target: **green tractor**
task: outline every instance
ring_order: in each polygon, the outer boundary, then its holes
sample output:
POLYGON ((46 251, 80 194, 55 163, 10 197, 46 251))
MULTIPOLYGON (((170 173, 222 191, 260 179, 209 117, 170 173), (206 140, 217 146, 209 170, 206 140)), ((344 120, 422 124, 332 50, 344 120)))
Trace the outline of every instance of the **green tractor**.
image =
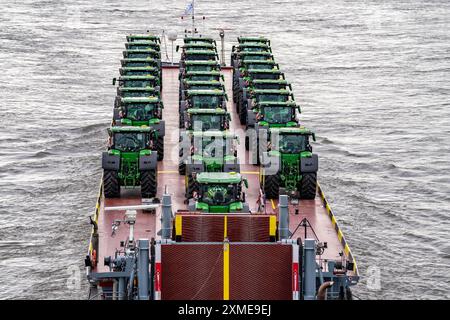
POLYGON ((182 52, 184 52, 188 50, 213 50, 217 52, 216 46, 212 43, 203 42, 201 43, 189 43, 185 44, 181 47, 178 44, 175 51, 178 52, 180 48, 182 49, 182 52))
POLYGON ((110 138, 110 144, 107 151, 102 153, 103 183, 103 190, 106 198, 120 197, 120 186, 132 187, 141 186, 141 194, 143 198, 152 198, 156 196, 157 188, 157 153, 151 150, 151 143, 154 132, 150 127, 113 127, 109 130, 110 138))
POLYGON ((196 178, 197 183, 196 190, 193 190, 193 198, 189 199, 188 204, 188 209, 191 211, 198 211, 210 213, 229 213, 238 212, 249 213, 250 211, 249 206, 245 199, 245 194, 242 190, 243 185, 248 189, 248 182, 239 173, 231 172, 202 172, 197 175, 196 178))
POLYGON ((124 58, 126 59, 121 59, 121 63, 122 67, 149 67, 160 68, 162 62, 158 59, 148 58, 124 58))
POLYGON ((239 37, 237 38, 239 45, 252 43, 257 44, 265 44, 269 46, 270 46, 271 43, 270 40, 264 37, 239 37))
POLYGON ((183 87, 185 91, 182 91, 180 89, 179 96, 179 100, 185 100, 186 98, 185 92, 187 90, 220 90, 225 91, 225 88, 223 82, 219 81, 197 81, 185 80, 184 79, 182 88, 183 87))
POLYGON ((117 105, 119 99, 121 98, 140 97, 156 97, 160 98, 160 92, 158 88, 150 87, 124 87, 120 86, 118 87, 117 88, 117 94, 116 101, 115 105, 117 105))
POLYGON ((180 101, 179 110, 179 127, 183 129, 184 123, 184 118, 186 110, 193 108, 196 109, 214 109, 221 108, 226 110, 226 106, 228 99, 226 93, 222 90, 186 90, 184 93, 186 99, 180 101))
POLYGON ((123 76, 145 76, 149 75, 154 76, 159 78, 159 82, 161 85, 162 81, 162 73, 160 68, 158 67, 152 67, 146 66, 148 67, 123 67, 119 69, 120 75, 123 76))
POLYGON ((113 78, 113 85, 115 85, 117 81, 119 83, 119 87, 146 88, 154 88, 158 90, 156 91, 160 91, 160 80, 159 76, 145 75, 147 76, 138 76, 132 75, 134 76, 121 76, 117 79, 118 78, 113 78))
POLYGON ((248 79, 247 83, 248 82, 246 90, 258 89, 262 89, 283 90, 288 90, 292 91, 292 86, 287 80, 283 80, 261 79, 248 79))
POLYGON ((214 39, 205 37, 197 36, 199 37, 185 37, 183 40, 184 44, 200 44, 204 43, 213 44, 216 48, 216 42, 214 39))
POLYGON ((183 87, 183 82, 186 81, 224 81, 224 76, 218 71, 188 71, 190 72, 186 72, 182 78, 180 76, 180 86, 180 90, 185 90, 183 87))
POLYGON ((153 49, 134 49, 132 50, 127 50, 123 51, 123 57, 126 58, 132 59, 134 58, 139 59, 143 59, 148 58, 160 60, 161 58, 161 52, 153 49))
POLYGON ((214 50, 203 50, 189 49, 184 51, 181 55, 181 61, 194 61, 192 60, 201 61, 215 61, 219 60, 217 52, 214 50))
POLYGON ((297 198, 304 199, 314 199, 316 195, 317 185, 318 158, 317 154, 312 153, 312 148, 310 144, 310 136, 315 142, 315 134, 310 130, 303 127, 298 127, 294 128, 270 128, 269 131, 270 140, 266 148, 267 151, 262 153, 260 175, 260 183, 261 187, 267 199, 279 199, 280 190, 297 198))
POLYGON ((127 42, 135 42, 148 41, 156 43, 161 43, 159 36, 157 36, 149 34, 131 34, 126 37, 127 42))
POLYGON ((197 185, 196 176, 202 172, 240 172, 240 163, 237 154, 238 136, 226 131, 198 131, 190 133, 191 142, 190 155, 184 160, 185 166, 185 175, 186 197, 191 199, 193 190, 197 190, 197 185))
POLYGON ((216 61, 210 60, 206 61, 182 61, 180 62, 180 66, 179 79, 183 79, 185 75, 186 72, 199 71, 204 71, 208 72, 211 71, 215 71, 220 72, 221 68, 220 64, 216 61))
POLYGON ((126 50, 140 50, 145 49, 143 50, 150 49, 157 51, 160 51, 160 45, 158 42, 150 41, 131 41, 133 42, 129 42, 125 43, 126 50))
POLYGON ((241 96, 240 94, 236 103, 236 108, 239 115, 240 120, 241 124, 246 125, 247 123, 247 116, 248 110, 253 110, 258 103, 263 102, 283 102, 294 101, 294 97, 292 92, 288 90, 259 89, 255 89, 247 90, 245 87, 241 96))
POLYGON ((147 126, 154 130, 155 134, 155 141, 152 141, 152 149, 158 152, 158 161, 163 160, 164 156, 165 121, 161 120, 162 116, 163 103, 158 97, 131 97, 129 98, 120 98, 120 100, 117 104, 117 108, 114 109, 114 115, 113 119, 116 126, 147 126))

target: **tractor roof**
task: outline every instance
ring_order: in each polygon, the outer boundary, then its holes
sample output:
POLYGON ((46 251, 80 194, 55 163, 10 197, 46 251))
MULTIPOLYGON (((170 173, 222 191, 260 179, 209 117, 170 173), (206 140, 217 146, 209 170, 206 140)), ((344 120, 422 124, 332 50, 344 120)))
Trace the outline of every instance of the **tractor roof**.
POLYGON ((206 50, 193 49, 189 49, 189 48, 184 52, 188 55, 197 55, 195 54, 204 55, 217 55, 217 52, 214 50, 204 49, 206 50))
POLYGON ((203 81, 185 80, 184 79, 184 83, 190 85, 205 85, 218 86, 222 86, 223 84, 222 82, 215 80, 203 81))
POLYGON ((153 57, 149 57, 145 58, 125 58, 120 61, 127 62, 154 62, 156 64, 158 63, 158 59, 152 58, 153 57))
POLYGON ((144 40, 151 41, 151 40, 160 42, 160 40, 159 36, 157 36, 149 34, 131 34, 126 37, 128 42, 136 40, 144 40))
POLYGON ((127 76, 123 76, 119 77, 119 80, 151 80, 156 79, 156 77, 152 75, 131 75, 127 76))
POLYGON ((266 60, 247 60, 245 59, 240 62, 243 64, 260 64, 275 65, 277 64, 274 60, 270 59, 266 60))
POLYGON ((159 71, 159 68, 150 66, 145 66, 143 67, 122 67, 121 69, 125 71, 159 71))
POLYGON ((202 61, 194 60, 188 60, 183 63, 186 65, 209 65, 216 66, 216 64, 219 68, 220 66, 219 62, 212 60, 205 60, 207 61, 200 60, 202 61))
POLYGON ((313 135, 314 133, 313 131, 303 126, 299 126, 301 127, 287 127, 271 128, 269 129, 271 133, 286 134, 296 134, 309 135, 313 135))
POLYGON ((186 71, 186 76, 193 75, 220 75, 220 72, 218 71, 188 71, 187 73, 186 71))
POLYGON ((252 42, 257 41, 265 42, 270 40, 266 38, 261 36, 257 36, 255 37, 239 37, 237 38, 238 42, 243 42, 248 41, 252 42))
POLYGON ((273 73, 282 74, 282 72, 278 69, 247 69, 246 72, 251 73, 268 73, 272 74, 273 73))
POLYGON ((195 137, 222 137, 226 139, 237 139, 238 137, 237 135, 228 131, 209 130, 207 131, 195 131, 191 134, 195 137))
POLYGON ((112 126, 111 128, 111 132, 115 133, 120 132, 150 132, 154 131, 151 127, 145 126, 112 126))
POLYGON ((270 46, 265 43, 261 42, 244 42, 237 45, 237 48, 245 48, 249 47, 254 48, 270 48, 270 46))
POLYGON ((221 89, 215 89, 201 90, 197 90, 193 89, 195 90, 187 90, 187 94, 188 96, 197 95, 216 95, 220 96, 225 95, 225 92, 221 89))
POLYGON ((157 97, 152 96, 150 97, 131 97, 121 98, 121 102, 124 104, 129 104, 138 103, 142 104, 143 103, 156 103, 160 102, 160 99, 157 97))
POLYGON ((251 79, 250 82, 254 84, 288 84, 287 80, 281 79, 273 80, 275 79, 251 79))
POLYGON ((275 89, 251 89, 251 92, 255 94, 268 94, 285 95, 290 95, 291 93, 291 91, 283 89, 279 90, 275 89))
POLYGON ((126 46, 134 45, 151 46, 159 46, 159 44, 158 43, 154 41, 144 40, 136 40, 138 41, 133 41, 125 43, 126 46))
POLYGON ((209 184, 207 183, 235 184, 239 183, 242 181, 242 177, 239 173, 229 172, 204 172, 197 174, 197 181, 200 183, 209 184))
POLYGON ((260 106, 279 107, 293 107, 291 108, 297 107, 295 101, 278 102, 274 101, 261 101, 257 103, 259 107, 260 106))
POLYGON ((215 45, 211 43, 207 42, 203 43, 187 43, 182 46, 182 48, 186 49, 193 48, 204 47, 208 48, 215 49, 215 45))
POLYGON ((142 92, 146 92, 154 94, 155 93, 160 94, 159 90, 153 87, 118 87, 119 92, 120 91, 129 92, 138 92, 138 91, 142 92))
POLYGON ((202 114, 219 115, 223 115, 227 114, 227 111, 221 108, 204 109, 202 108, 189 108, 187 111, 187 113, 191 115, 202 114))
POLYGON ((129 53, 155 53, 159 54, 160 52, 157 50, 156 50, 149 48, 144 48, 142 49, 129 49, 124 51, 124 52, 129 53))
POLYGON ((211 38, 207 37, 185 37, 184 39, 184 43, 188 43, 190 41, 199 41, 211 42, 215 41, 211 38))
POLYGON ((237 54, 240 56, 259 56, 257 55, 264 56, 270 56, 274 55, 270 52, 258 52, 246 51, 242 52, 242 51, 237 54))

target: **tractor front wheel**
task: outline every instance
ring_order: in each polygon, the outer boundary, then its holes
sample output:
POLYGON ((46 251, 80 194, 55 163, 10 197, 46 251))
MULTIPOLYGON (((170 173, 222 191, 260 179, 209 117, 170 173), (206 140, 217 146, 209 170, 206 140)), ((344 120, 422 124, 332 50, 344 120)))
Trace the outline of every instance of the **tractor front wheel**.
POLYGON ((164 137, 162 136, 158 136, 157 141, 156 147, 157 155, 157 160, 160 161, 164 159, 164 137))
POLYGON ((120 187, 118 173, 117 171, 108 170, 104 170, 103 179, 103 186, 104 194, 106 198, 111 198, 120 197, 120 187))
POLYGON ((278 199, 279 195, 280 181, 280 176, 279 174, 276 174, 272 175, 266 175, 264 178, 264 192, 267 199, 278 199))
POLYGON ((157 175, 156 170, 152 169, 154 170, 142 171, 141 174, 141 192, 142 198, 152 198, 156 196, 157 188, 157 175))
POLYGON ((303 199, 314 199, 316 195, 317 185, 317 177, 316 173, 302 173, 302 178, 300 182, 300 189, 299 187, 300 194, 300 198, 303 199))

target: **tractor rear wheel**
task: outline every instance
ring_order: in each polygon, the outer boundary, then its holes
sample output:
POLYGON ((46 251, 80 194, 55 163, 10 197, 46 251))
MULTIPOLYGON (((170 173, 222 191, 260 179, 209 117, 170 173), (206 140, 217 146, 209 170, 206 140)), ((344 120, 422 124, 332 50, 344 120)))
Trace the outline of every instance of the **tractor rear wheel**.
POLYGON ((280 177, 279 173, 274 175, 268 175, 264 176, 265 181, 264 182, 264 192, 267 199, 278 199, 279 195, 280 181, 280 177))
POLYGON ((117 171, 109 170, 104 170, 103 179, 103 184, 104 194, 106 198, 111 198, 120 197, 120 187, 118 173, 117 171))
POLYGON ((160 161, 164 159, 164 137, 162 136, 158 136, 157 141, 156 147, 157 155, 157 160, 160 161))
POLYGON ((184 161, 180 161, 179 165, 178 166, 178 170, 180 175, 185 175, 186 171, 186 165, 184 161))
POLYGON ((239 97, 239 104, 240 108, 238 112, 239 112, 239 117, 241 125, 246 125, 247 123, 247 109, 244 105, 243 100, 241 94, 239 97))
POLYGON ((303 199, 314 199, 316 195, 317 185, 317 177, 316 173, 302 173, 302 178, 300 182, 300 189, 299 187, 300 194, 300 198, 303 199))
POLYGON ((156 196, 157 188, 157 176, 156 171, 154 168, 153 170, 143 171, 141 173, 141 192, 142 198, 152 198, 156 196))

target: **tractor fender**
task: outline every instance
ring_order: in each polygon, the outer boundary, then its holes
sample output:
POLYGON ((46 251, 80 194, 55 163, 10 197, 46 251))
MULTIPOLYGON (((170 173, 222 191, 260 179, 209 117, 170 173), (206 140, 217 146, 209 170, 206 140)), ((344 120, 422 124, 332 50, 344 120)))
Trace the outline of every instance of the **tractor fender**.
POLYGON ((318 155, 313 153, 311 157, 303 158, 301 158, 300 163, 300 171, 303 173, 308 173, 317 172, 318 170, 318 155))
POLYGON ((113 170, 118 171, 120 168, 120 156, 116 155, 109 154, 108 152, 103 152, 102 155, 102 168, 106 170, 113 170))
POLYGON ((190 156, 186 161, 186 174, 188 175, 194 173, 200 173, 205 171, 204 166, 205 165, 201 162, 194 162, 190 156))
POLYGON ((160 120, 159 123, 152 124, 151 127, 153 129, 158 132, 158 136, 160 136, 164 137, 165 135, 165 122, 164 120, 160 120))
POLYGON ((150 155, 140 156, 139 159, 139 170, 141 171, 145 171, 152 170, 157 168, 157 153, 156 151, 152 151, 150 155))
POLYGON ((247 110, 247 125, 250 126, 254 126, 256 122, 256 114, 252 111, 254 110, 247 110))

